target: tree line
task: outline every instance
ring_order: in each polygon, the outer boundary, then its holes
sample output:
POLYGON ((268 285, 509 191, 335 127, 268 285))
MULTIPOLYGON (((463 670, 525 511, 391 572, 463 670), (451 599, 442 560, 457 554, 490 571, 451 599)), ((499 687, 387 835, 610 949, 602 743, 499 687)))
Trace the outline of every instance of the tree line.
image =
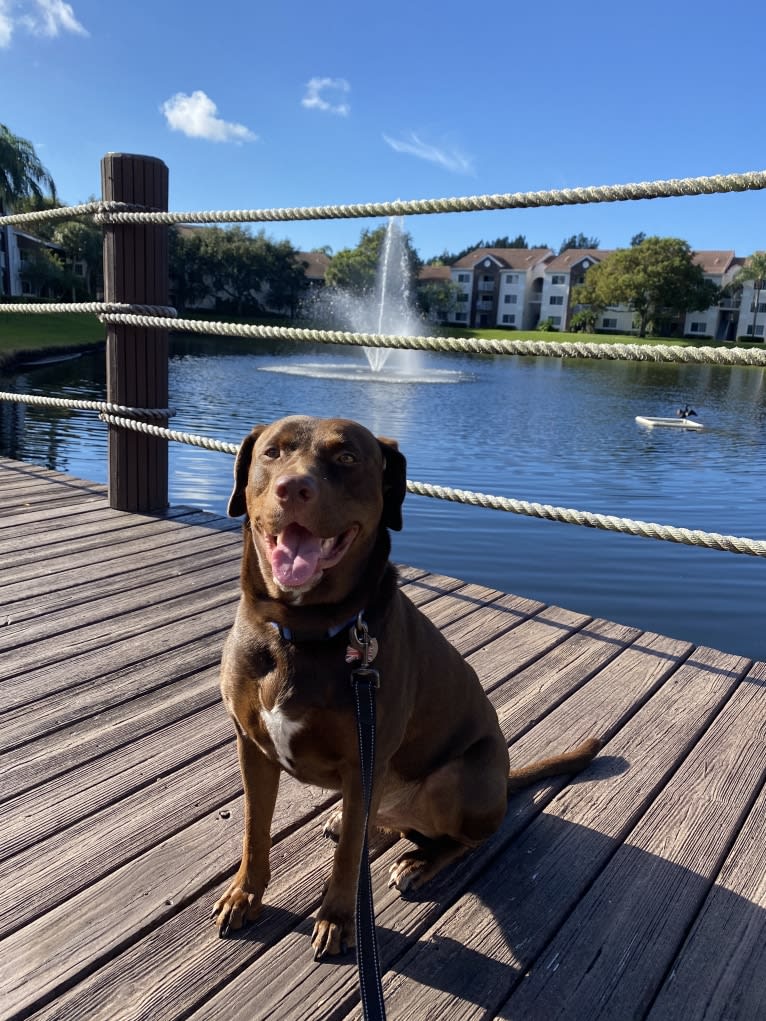
MULTIPOLYGON (((289 241, 275 241, 264 233, 239 227, 170 228, 171 298, 180 311, 214 298, 215 311, 249 317, 278 309, 294 316, 308 287, 305 262, 289 241)), ((572 301, 576 308, 570 324, 574 329, 592 332, 605 308, 621 305, 632 308, 639 335, 664 332, 670 319, 715 305, 723 295, 704 275, 687 242, 677 238, 648 237, 641 232, 632 238, 629 248, 615 250, 588 269, 584 282, 573 290, 572 301)), ((35 225, 35 235, 52 246, 32 249, 24 263, 24 277, 35 290, 50 297, 95 298, 103 288, 101 229, 86 219, 35 225), (81 274, 72 271, 75 263, 84 268, 81 274)), ((60 205, 53 178, 40 161, 31 143, 0 123, 0 211, 26 211, 60 205)), ((329 259, 324 284, 359 294, 372 291, 387 227, 362 230, 359 244, 334 253, 322 248, 329 259)), ((449 280, 417 284, 422 263, 408 234, 404 235, 412 289, 424 314, 445 321, 455 306, 458 288, 449 280)), ((477 248, 529 248, 525 235, 482 240, 457 252, 445 251, 427 261, 429 266, 450 266, 477 248)), ((761 290, 766 288, 766 253, 756 253, 728 288, 736 292, 748 279, 755 282, 755 309, 758 314, 761 290)), ((563 239, 558 251, 599 248, 599 239, 579 233, 563 239)))

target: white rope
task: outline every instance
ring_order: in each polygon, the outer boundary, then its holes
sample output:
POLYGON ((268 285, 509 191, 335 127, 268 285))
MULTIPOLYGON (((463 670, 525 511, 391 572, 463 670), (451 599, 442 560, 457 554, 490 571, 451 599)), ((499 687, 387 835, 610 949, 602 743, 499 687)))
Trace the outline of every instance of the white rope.
MULTIPOLYGON (((407 490, 414 494, 572 524, 635 535, 640 537, 698 546, 723 551, 766 557, 766 541, 724 535, 582 511, 527 502, 481 493, 407 480, 407 490)), ((111 425, 129 429, 157 437, 234 455, 238 453, 239 445, 159 427, 102 413, 101 419, 111 425)))
POLYGON ((88 313, 95 314, 100 317, 107 313, 129 313, 161 317, 177 317, 177 310, 171 306, 158 306, 127 303, 93 301, 95 302, 77 302, 55 303, 40 302, 32 303, 0 303, 0 313, 48 314, 53 313, 88 313))
POLYGON ((92 410, 100 412, 132 417, 136 419, 147 418, 163 419, 174 416, 177 412, 171 408, 152 409, 127 407, 109 402, 59 398, 51 398, 40 395, 34 395, 0 391, 0 401, 5 401, 57 408, 77 410, 92 410))
POLYGON ((766 541, 718 534, 666 525, 523 501, 481 493, 418 482, 407 481, 408 492, 420 495, 529 516, 654 539, 744 554, 766 557, 766 541))
POLYGON ((107 413, 103 413, 98 417, 107 424, 117 427, 129 429, 160 438, 236 456, 240 445, 211 438, 155 426, 144 422, 125 418, 107 413))
POLYGON ((175 212, 141 210, 123 203, 97 202, 0 217, 0 224, 22 223, 92 214, 98 224, 153 223, 157 224, 239 222, 263 222, 418 215, 441 213, 558 206, 687 196, 766 189, 766 170, 740 173, 568 189, 417 200, 399 200, 369 203, 244 210, 175 212))
POLYGON ((535 356, 616 360, 624 359, 651 362, 677 362, 687 364, 705 364, 766 366, 766 350, 759 348, 688 347, 651 344, 622 344, 563 341, 516 340, 511 338, 478 340, 473 338, 417 337, 255 325, 184 319, 166 320, 160 317, 106 312, 99 317, 105 322, 201 334, 258 339, 283 339, 308 343, 481 354, 535 356))

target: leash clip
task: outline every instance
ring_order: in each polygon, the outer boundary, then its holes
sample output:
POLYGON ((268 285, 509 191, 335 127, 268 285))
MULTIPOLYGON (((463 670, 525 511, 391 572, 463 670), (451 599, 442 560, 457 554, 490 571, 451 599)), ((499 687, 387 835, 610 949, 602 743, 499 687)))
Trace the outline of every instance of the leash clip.
POLYGON ((371 689, 379 690, 380 686, 380 676, 378 671, 369 667, 361 666, 351 672, 351 685, 355 686, 360 683, 367 683, 371 689))
POLYGON ((361 660, 361 667, 368 668, 377 655, 379 647, 376 639, 370 636, 366 621, 363 616, 363 611, 360 611, 355 622, 349 630, 349 642, 346 652, 346 663, 352 663, 361 660))

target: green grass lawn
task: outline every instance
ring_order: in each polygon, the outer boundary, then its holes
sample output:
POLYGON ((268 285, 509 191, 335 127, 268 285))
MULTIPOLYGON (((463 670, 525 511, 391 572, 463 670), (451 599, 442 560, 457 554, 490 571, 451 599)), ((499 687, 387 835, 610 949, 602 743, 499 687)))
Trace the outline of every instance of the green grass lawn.
MULTIPOLYGON (((0 314, 0 357, 19 352, 39 351, 51 348, 74 348, 97 343, 105 339, 106 328, 94 315, 61 313, 29 314, 10 312, 0 314)), ((727 346, 708 340, 649 338, 640 339, 633 336, 535 331, 505 331, 501 329, 478 329, 443 327, 438 329, 439 335, 485 339, 532 340, 560 342, 671 344, 690 346, 727 346)), ((272 318, 245 320, 260 325, 300 325, 306 327, 310 324, 272 318)), ((424 326, 424 333, 437 332, 437 328, 424 326)), ((737 346, 750 347, 748 343, 738 342, 737 346)), ((188 318, 203 318, 195 313, 188 318)), ((204 318, 218 318, 207 313, 204 318)))
POLYGON ((34 351, 42 349, 58 347, 71 347, 96 343, 105 339, 106 327, 94 315, 65 313, 32 314, 10 313, 0 313, 0 354, 8 354, 21 351, 34 351))

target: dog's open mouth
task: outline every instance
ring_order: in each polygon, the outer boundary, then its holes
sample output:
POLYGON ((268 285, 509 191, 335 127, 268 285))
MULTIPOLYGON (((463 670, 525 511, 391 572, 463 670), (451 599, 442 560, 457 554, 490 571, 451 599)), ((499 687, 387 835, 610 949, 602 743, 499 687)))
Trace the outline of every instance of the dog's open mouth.
POLYGON ((274 579, 282 588, 299 588, 308 584, 321 572, 334 566, 343 558, 359 530, 355 524, 337 536, 326 538, 319 537, 298 523, 292 523, 277 535, 266 535, 265 539, 274 579))

